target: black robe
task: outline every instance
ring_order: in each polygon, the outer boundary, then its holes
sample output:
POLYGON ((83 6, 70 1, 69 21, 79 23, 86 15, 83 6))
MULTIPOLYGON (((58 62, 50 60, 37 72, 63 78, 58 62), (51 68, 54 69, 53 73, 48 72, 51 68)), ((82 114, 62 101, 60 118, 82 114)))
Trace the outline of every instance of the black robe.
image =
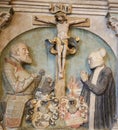
POLYGON ((94 122, 94 128, 97 129, 102 129, 106 128, 111 129, 113 125, 116 112, 116 97, 115 84, 111 69, 108 67, 106 67, 100 71, 97 81, 96 85, 93 85, 91 82, 93 76, 93 72, 91 75, 88 81, 84 82, 83 83, 83 89, 81 95, 84 96, 85 100, 88 104, 89 107, 90 101, 90 92, 93 92, 95 95, 96 96, 95 101, 95 105, 94 122))

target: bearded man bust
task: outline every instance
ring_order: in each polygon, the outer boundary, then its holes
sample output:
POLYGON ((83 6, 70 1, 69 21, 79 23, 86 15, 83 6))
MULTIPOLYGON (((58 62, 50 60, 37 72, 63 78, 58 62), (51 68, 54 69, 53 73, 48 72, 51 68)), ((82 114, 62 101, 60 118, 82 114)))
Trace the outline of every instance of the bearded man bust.
POLYGON ((3 71, 3 79, 4 83, 3 87, 4 93, 3 99, 6 103, 6 110, 4 118, 4 126, 7 128, 16 128, 20 126, 22 122, 22 118, 24 110, 25 104, 27 101, 33 97, 33 93, 36 87, 37 87, 36 84, 39 85, 35 82, 40 82, 42 75, 40 74, 30 73, 23 68, 23 65, 26 64, 31 64, 32 62, 28 48, 29 47, 25 44, 23 43, 19 43, 11 46, 9 54, 9 57, 5 58, 5 61, 3 71))

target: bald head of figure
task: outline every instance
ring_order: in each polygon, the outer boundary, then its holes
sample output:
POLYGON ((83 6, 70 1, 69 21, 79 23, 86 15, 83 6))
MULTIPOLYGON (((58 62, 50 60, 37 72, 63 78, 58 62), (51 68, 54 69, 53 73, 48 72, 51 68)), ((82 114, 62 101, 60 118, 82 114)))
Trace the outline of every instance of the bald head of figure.
POLYGON ((102 48, 98 49, 98 50, 91 53, 90 54, 88 57, 88 63, 91 69, 93 69, 99 66, 102 66, 104 63, 104 58, 106 55, 106 50, 103 48, 102 48))
POLYGON ((26 44, 22 43, 19 43, 12 45, 10 49, 10 56, 14 57, 14 58, 20 62, 25 63, 30 63, 28 64, 32 63, 32 60, 29 52, 28 47, 26 44))

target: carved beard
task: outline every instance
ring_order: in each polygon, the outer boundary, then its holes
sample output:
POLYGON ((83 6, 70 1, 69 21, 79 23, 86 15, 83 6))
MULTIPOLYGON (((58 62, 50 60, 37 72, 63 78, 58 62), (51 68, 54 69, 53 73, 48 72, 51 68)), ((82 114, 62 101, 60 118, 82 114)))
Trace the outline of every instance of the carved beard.
POLYGON ((24 63, 31 64, 32 62, 32 60, 30 56, 28 55, 24 55, 26 56, 20 56, 20 61, 24 63))
POLYGON ((32 63, 32 60, 30 56, 28 55, 22 58, 22 62, 30 64, 32 63))

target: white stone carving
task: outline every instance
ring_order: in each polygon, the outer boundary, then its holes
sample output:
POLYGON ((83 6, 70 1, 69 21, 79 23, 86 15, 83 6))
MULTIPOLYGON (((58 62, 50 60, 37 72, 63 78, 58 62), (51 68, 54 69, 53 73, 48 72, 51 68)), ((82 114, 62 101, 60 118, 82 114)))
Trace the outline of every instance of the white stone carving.
POLYGON ((116 32, 116 36, 118 36, 118 18, 117 17, 113 17, 111 16, 107 19, 109 19, 107 24, 108 28, 110 28, 116 32))

